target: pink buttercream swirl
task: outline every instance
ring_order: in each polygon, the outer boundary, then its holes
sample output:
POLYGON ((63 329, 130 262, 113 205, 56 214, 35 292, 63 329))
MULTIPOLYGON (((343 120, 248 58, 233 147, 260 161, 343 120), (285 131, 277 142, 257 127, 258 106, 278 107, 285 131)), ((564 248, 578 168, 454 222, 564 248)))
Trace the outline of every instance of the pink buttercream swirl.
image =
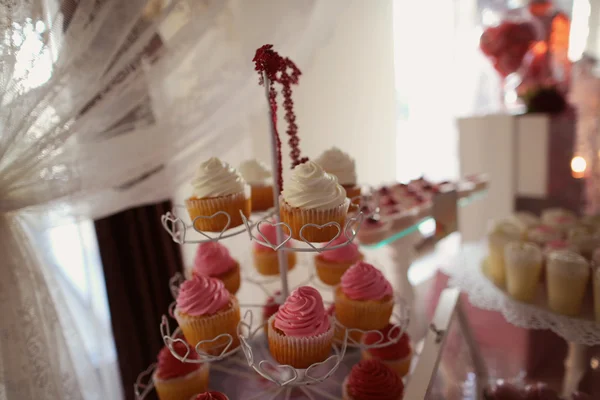
POLYGON ((182 312, 189 315, 194 316, 212 315, 223 309, 229 304, 231 300, 229 292, 225 288, 223 282, 215 278, 196 275, 193 279, 182 282, 177 299, 177 308, 182 312))
POLYGON ((303 337, 316 336, 327 332, 330 328, 330 322, 329 317, 325 311, 322 298, 320 294, 316 289, 307 286, 303 286, 294 290, 277 312, 274 323, 274 327, 283 332, 286 336, 297 337, 303 337))
POLYGON ((198 246, 194 262, 193 273, 194 274, 213 277, 221 275, 231 270, 236 265, 236 261, 231 256, 228 249, 218 242, 207 242, 201 244, 198 246))
POLYGON ((391 285, 380 271, 370 264, 360 261, 349 268, 343 275, 341 279, 341 289, 344 294, 351 299, 356 300, 380 300, 387 296, 393 295, 393 291, 391 285))
MULTIPOLYGON (((262 234, 267 240, 267 241, 276 246, 280 243, 277 240, 276 227, 268 223, 261 223, 257 228, 260 233, 257 232, 256 236, 259 240, 263 240, 263 237, 259 234, 262 234)), ((274 251, 269 247, 265 246, 256 241, 253 241, 253 246, 256 251, 263 252, 274 251)), ((284 232, 284 240, 289 236, 285 234, 287 230, 286 226, 282 226, 282 231, 284 232)), ((284 247, 290 247, 292 243, 288 242, 284 247)), ((271 220, 270 222, 275 223, 271 220)))
MULTIPOLYGON (((331 250, 327 250, 321 253, 321 257, 325 260, 335 262, 348 262, 357 261, 360 257, 360 253, 356 244, 351 242, 345 246, 335 249, 331 250)), ((346 236, 342 234, 332 242, 329 246, 331 247, 340 245, 347 242, 348 240, 346 236)))

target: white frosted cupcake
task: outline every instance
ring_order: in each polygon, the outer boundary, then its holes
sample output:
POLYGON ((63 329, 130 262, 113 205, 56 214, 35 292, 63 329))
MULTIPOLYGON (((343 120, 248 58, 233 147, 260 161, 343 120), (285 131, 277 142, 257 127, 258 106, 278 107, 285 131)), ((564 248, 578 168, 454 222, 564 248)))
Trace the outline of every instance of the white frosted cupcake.
POLYGON ((542 211, 541 215, 541 219, 542 223, 556 228, 564 232, 571 228, 577 224, 577 216, 572 212, 568 210, 560 208, 549 208, 542 211))
POLYGON ((299 240, 305 239, 310 242, 328 242, 338 234, 343 234, 347 214, 350 202, 346 197, 346 191, 337 181, 336 177, 328 174, 315 162, 309 161, 294 167, 290 177, 286 179, 280 201, 280 207, 281 221, 289 225, 292 238, 299 240), (337 222, 340 228, 332 225, 320 228, 305 225, 309 224, 324 225, 332 222, 337 222))
POLYGON ((512 242, 505 246, 505 254, 506 284, 508 293, 514 298, 520 301, 531 302, 534 300, 536 294, 542 268, 542 250, 534 243, 512 242))
POLYGON ((238 172, 227 164, 214 156, 200 165, 192 182, 193 190, 193 195, 186 200, 186 207, 196 229, 208 232, 219 232, 226 228, 232 228, 242 224, 242 220, 240 210, 248 218, 251 210, 250 188, 238 172), (220 210, 230 215, 229 226, 227 216, 221 214, 208 219, 220 210))
POLYGON ((337 177, 339 184, 343 186, 349 199, 353 199, 361 194, 361 190, 359 186, 357 186, 357 178, 355 160, 346 153, 335 147, 333 147, 323 153, 317 158, 314 161, 323 168, 324 171, 337 177))
POLYGON ((237 169, 244 179, 251 186, 251 193, 252 211, 263 211, 273 207, 273 188, 271 180, 271 173, 265 164, 256 160, 249 160, 242 162, 237 169))
POLYGON ((546 266, 547 271, 546 284, 547 282, 548 304, 550 309, 558 313, 571 316, 576 316, 580 314, 584 297, 590 274, 590 266, 586 259, 582 256, 576 253, 566 250, 551 253, 548 258, 546 266))
POLYGON ((488 277, 497 285, 503 287, 506 279, 504 253, 504 248, 508 243, 522 240, 523 236, 523 230, 517 225, 509 220, 503 220, 494 224, 491 231, 488 235, 488 246, 489 250, 488 259, 488 277))
POLYGON ((563 237, 562 232, 556 228, 548 225, 541 224, 527 230, 526 237, 527 240, 536 244, 543 247, 550 242, 554 241, 559 240, 563 237))
POLYGON ((588 259, 591 259, 595 250, 600 247, 600 235, 592 229, 588 227, 580 225, 569 230, 567 236, 568 242, 576 248, 577 248, 578 252, 588 259))

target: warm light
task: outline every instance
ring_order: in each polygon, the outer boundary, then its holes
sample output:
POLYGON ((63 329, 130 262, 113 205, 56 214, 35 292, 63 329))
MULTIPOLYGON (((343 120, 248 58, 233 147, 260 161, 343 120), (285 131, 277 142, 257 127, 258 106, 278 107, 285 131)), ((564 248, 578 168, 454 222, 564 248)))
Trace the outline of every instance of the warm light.
POLYGON ((572 159, 571 163, 572 175, 575 178, 583 178, 584 176, 585 171, 587 167, 587 164, 584 158, 580 156, 577 156, 572 159))

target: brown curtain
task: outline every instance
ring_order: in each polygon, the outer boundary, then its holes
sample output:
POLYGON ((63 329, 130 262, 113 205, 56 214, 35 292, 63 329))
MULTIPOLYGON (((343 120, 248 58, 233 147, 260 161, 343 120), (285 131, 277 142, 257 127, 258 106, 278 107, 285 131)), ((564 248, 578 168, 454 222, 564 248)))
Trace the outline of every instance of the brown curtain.
POLYGON ((183 271, 183 265, 180 248, 162 228, 160 217, 172 208, 170 200, 158 204, 145 206, 127 210, 95 222, 95 226, 104 270, 113 331, 126 398, 133 399, 133 385, 139 373, 155 362, 157 354, 163 344, 159 329, 161 318, 173 300, 169 290, 168 281, 175 273, 183 271))

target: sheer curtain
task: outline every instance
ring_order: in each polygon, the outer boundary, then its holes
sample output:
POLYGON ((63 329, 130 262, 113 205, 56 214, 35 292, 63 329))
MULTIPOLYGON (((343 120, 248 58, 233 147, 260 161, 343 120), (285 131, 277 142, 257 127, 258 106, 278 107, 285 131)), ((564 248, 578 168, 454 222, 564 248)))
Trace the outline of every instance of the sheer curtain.
POLYGON ((330 34, 344 0, 270 1, 216 0, 163 2, 159 0, 85 0, 71 1, 31 0, 27 1, 0 1, 0 263, 0 336, 0 399, 17 400, 39 398, 66 399, 115 399, 120 397, 107 383, 112 355, 105 345, 110 339, 106 319, 97 302, 106 302, 95 286, 93 260, 86 260, 85 274, 74 266, 83 256, 69 246, 70 258, 63 259, 62 240, 78 233, 80 242, 87 242, 86 224, 64 228, 75 221, 104 216, 129 207, 167 199, 190 175, 200 159, 240 147, 245 133, 235 126, 247 115, 266 106, 251 61, 255 48, 270 41, 301 65, 330 34))

